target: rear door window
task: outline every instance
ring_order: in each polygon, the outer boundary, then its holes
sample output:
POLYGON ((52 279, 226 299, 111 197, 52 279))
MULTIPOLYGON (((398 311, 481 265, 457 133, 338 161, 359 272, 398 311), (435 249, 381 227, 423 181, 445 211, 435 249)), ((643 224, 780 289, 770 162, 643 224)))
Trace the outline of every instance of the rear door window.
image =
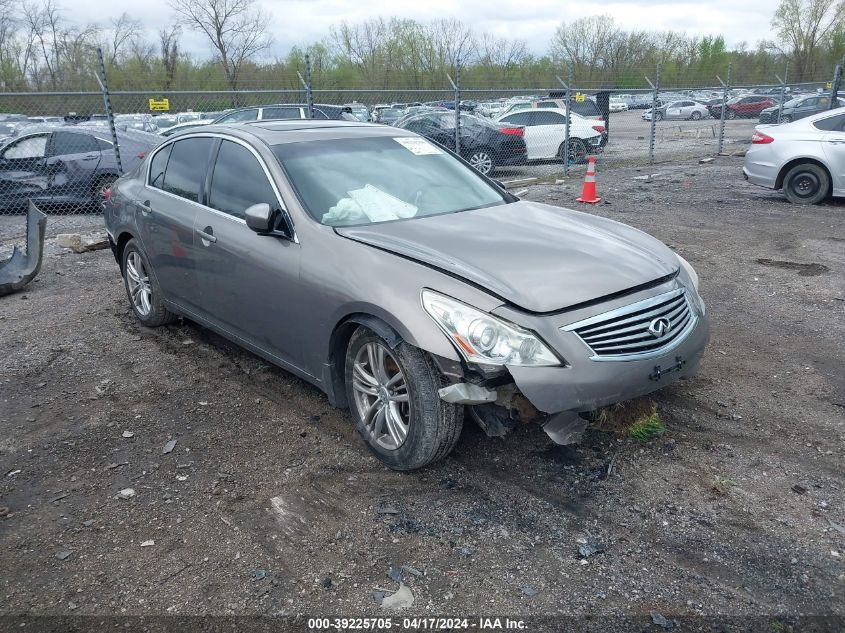
POLYGON ((299 107, 287 106, 289 107, 267 107, 263 108, 262 119, 301 119, 301 111, 299 107))
POLYGON ((834 116, 824 118, 813 122, 813 126, 819 130, 828 131, 843 131, 845 128, 845 114, 841 114, 834 116))
POLYGON ((539 111, 534 113, 532 125, 565 125, 566 121, 565 117, 559 113, 547 111, 539 111))
POLYGON ((57 156, 77 154, 100 151, 99 146, 95 137, 89 135, 69 132, 54 132, 51 137, 48 147, 48 156, 57 156))
POLYGON ((221 118, 217 123, 228 123, 248 121, 255 121, 258 117, 258 108, 252 108, 250 109, 233 112, 221 118))
POLYGON ((209 137, 197 137, 178 141, 173 144, 167 165, 162 190, 195 202, 199 202, 202 184, 206 171, 210 151, 214 143, 214 139, 209 137))
POLYGON ((25 138, 11 144, 7 147, 3 153, 3 158, 9 160, 20 159, 43 158, 46 152, 47 139, 47 135, 45 134, 25 138))
POLYGON ((502 118, 501 121, 507 123, 514 125, 527 126, 531 125, 531 113, 527 112, 522 112, 514 114, 502 118))
POLYGON ((221 144, 214 167, 209 194, 208 206, 224 213, 243 219, 245 209, 257 203, 269 203, 272 209, 278 209, 279 205, 277 197, 260 162, 248 149, 237 143, 225 140, 221 144))

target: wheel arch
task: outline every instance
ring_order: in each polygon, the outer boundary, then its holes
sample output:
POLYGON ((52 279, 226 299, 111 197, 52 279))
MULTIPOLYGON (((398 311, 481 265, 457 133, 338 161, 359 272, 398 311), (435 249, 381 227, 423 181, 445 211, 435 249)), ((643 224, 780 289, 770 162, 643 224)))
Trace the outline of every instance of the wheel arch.
POLYGON ((130 240, 137 237, 130 232, 125 230, 116 236, 113 252, 122 273, 123 271, 123 252, 126 245, 130 240))
POLYGON ((324 366, 322 382, 330 402, 333 406, 344 408, 348 406, 348 400, 346 394, 344 369, 346 356, 346 351, 353 333, 361 326, 368 328, 386 341, 390 347, 394 348, 406 339, 394 327, 381 317, 364 312, 354 312, 343 317, 335 326, 330 336, 327 362, 324 366))
POLYGON ((829 188, 828 195, 833 185, 833 180, 831 172, 827 165, 822 161, 817 158, 811 157, 800 157, 791 160, 782 166, 775 181, 775 190, 779 190, 783 188, 785 176, 792 168, 802 164, 814 164, 825 170, 829 180, 829 188))

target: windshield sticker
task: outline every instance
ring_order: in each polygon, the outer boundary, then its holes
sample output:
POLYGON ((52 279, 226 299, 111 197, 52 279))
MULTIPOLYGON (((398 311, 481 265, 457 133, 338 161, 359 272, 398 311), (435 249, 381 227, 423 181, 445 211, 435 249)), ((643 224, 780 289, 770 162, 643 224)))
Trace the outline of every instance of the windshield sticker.
POLYGON ((424 138, 412 137, 393 137, 395 141, 416 155, 427 155, 442 154, 442 151, 424 138))

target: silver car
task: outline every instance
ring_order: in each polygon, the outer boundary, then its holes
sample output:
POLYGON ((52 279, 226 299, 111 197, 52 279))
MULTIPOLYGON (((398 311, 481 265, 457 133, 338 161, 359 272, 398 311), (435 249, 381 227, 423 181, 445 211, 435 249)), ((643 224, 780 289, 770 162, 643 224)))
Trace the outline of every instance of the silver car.
POLYGON ((557 443, 577 442, 587 423, 580 413, 653 391, 696 372, 708 338, 708 322, 693 268, 654 237, 608 219, 514 197, 444 148, 406 130, 362 123, 305 120, 209 126, 163 141, 134 172, 117 181, 106 204, 105 221, 134 315, 146 326, 162 326, 182 314, 319 387, 334 406, 349 408, 358 430, 372 452, 391 468, 416 469, 448 455, 459 438, 466 410, 489 435, 504 435, 521 421, 540 424, 557 443))
POLYGON ((757 125, 750 147, 746 154, 743 172, 746 179, 754 184, 782 191, 789 201, 798 204, 817 204, 830 196, 845 197, 845 108, 838 108, 786 124, 776 125, 757 125))
MULTIPOLYGON (((705 105, 691 100, 677 100, 666 103, 655 109, 654 117, 656 121, 665 120, 700 120, 710 116, 709 111, 705 105)), ((651 121, 652 110, 648 109, 642 115, 641 119, 651 121)))

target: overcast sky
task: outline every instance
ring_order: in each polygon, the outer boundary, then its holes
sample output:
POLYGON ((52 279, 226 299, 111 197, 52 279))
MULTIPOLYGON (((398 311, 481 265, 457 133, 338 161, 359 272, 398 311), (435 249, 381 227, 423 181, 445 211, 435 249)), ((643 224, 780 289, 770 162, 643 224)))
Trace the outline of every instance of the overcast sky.
MULTIPOLYGON (((745 41, 753 48, 760 39, 771 39, 770 23, 776 0, 589 0, 577 2, 564 2, 560 0, 356 0, 257 0, 272 17, 269 29, 275 42, 269 57, 284 56, 292 46, 308 44, 327 36, 330 25, 341 21, 360 22, 374 16, 412 18, 424 21, 443 17, 456 18, 499 36, 524 39, 534 53, 544 53, 557 25, 563 20, 569 21, 591 14, 611 14, 619 25, 629 29, 676 30, 693 35, 723 34, 729 46, 745 41)), ((117 14, 124 11, 141 20, 151 36, 173 18, 165 0, 120 0, 108 4, 100 0, 58 0, 68 18, 78 22, 108 22, 107 6, 117 14)), ((183 49, 196 57, 207 57, 210 53, 209 45, 198 35, 186 32, 183 38, 183 49)))

